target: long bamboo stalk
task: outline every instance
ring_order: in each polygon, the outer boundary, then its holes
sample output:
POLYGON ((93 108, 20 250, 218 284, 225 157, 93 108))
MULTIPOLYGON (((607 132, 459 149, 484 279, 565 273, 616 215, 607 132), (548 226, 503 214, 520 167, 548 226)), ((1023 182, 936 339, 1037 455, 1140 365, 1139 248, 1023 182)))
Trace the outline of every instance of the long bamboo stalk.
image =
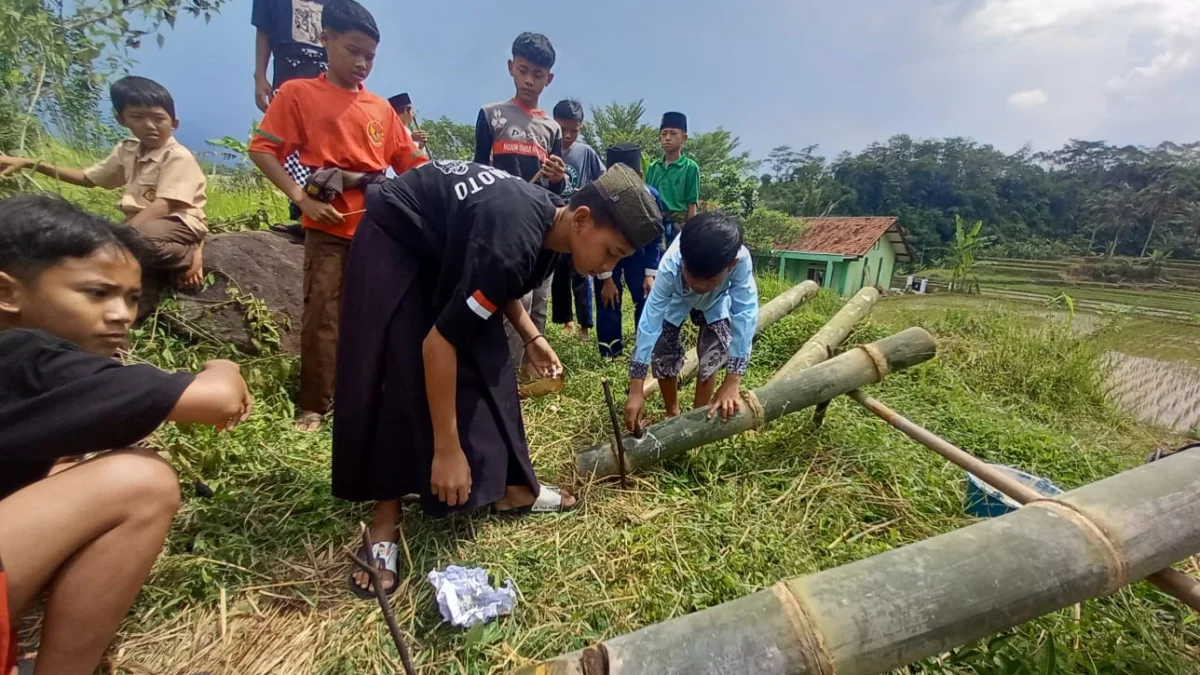
MULTIPOLYGON (((755 335, 759 335, 767 328, 794 311, 812 297, 820 290, 820 286, 811 280, 807 280, 786 291, 760 307, 756 324, 755 335)), ((698 370, 698 355, 696 349, 692 348, 687 352, 684 364, 678 376, 679 383, 683 384, 694 378, 698 370)), ((643 390, 646 396, 656 393, 660 387, 658 380, 651 377, 645 380, 643 390)))
MULTIPOLYGON (((1045 498, 1036 490, 1019 482, 990 464, 982 461, 894 411, 879 401, 859 391, 849 393, 849 397, 886 422, 912 439, 933 450, 954 464, 972 473, 1004 494, 1023 505, 1045 498)), ((1175 570, 1168 568, 1145 578, 1166 593, 1176 598, 1195 611, 1200 611, 1200 582, 1175 570)))
POLYGON ((1200 552, 1200 453, 1180 453, 1081 488, 1052 501, 1036 501, 1015 512, 840 567, 781 582, 767 590, 609 640, 581 652, 564 655, 519 671, 527 675, 700 675, 736 673, 763 675, 875 675, 968 643, 1055 610, 1110 593, 1128 583, 1200 552))
MULTIPOLYGON (((741 410, 727 421, 718 418, 708 419, 706 409, 699 409, 651 426, 641 438, 624 438, 627 471, 631 471, 683 453, 691 449, 753 429, 759 428, 783 415, 835 398, 867 384, 878 382, 885 373, 904 369, 933 358, 936 348, 933 337, 921 328, 910 328, 885 339, 840 355, 822 364, 774 380, 754 391, 745 393, 741 410)), ((619 475, 620 469, 612 442, 588 449, 576 457, 576 469, 582 475, 606 476, 619 475)))
POLYGON ((845 340, 856 324, 864 318, 880 297, 879 289, 873 287, 864 287, 844 305, 826 325, 809 339, 786 364, 778 370, 773 379, 777 379, 799 370, 813 366, 827 359, 831 350, 837 347, 845 340))

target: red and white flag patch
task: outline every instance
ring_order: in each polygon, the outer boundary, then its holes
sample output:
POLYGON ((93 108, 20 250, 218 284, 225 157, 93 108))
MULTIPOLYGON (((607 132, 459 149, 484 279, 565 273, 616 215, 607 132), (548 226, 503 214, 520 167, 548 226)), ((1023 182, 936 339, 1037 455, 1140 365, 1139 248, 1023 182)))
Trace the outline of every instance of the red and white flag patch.
POLYGON ((498 307, 484 296, 481 290, 476 290, 467 300, 467 305, 476 315, 485 320, 489 319, 495 312, 498 307))

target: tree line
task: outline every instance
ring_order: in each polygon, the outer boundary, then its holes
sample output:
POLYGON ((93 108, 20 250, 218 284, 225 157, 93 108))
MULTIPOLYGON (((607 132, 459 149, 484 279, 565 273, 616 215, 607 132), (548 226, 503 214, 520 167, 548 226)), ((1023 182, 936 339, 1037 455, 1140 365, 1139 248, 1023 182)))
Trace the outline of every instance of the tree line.
MULTIPOLYGON (((1011 154, 966 138, 919 140, 903 135, 828 160, 814 147, 775 147, 763 161, 754 161, 731 132, 720 128, 692 135, 685 150, 701 167, 701 201, 746 217, 748 239, 762 249, 795 231, 790 217, 829 215, 894 215, 901 219, 920 263, 933 264, 943 259, 955 235, 955 220, 983 221, 992 255, 1030 258, 1085 254, 1200 258, 1200 143, 1164 143, 1155 147, 1117 146, 1101 141, 1073 140, 1058 150, 1037 153, 1027 147, 1011 154)), ((179 16, 209 18, 226 0, 8 0, 0 15, 0 147, 14 155, 32 152, 49 132, 77 148, 108 149, 116 133, 101 114, 108 80, 132 64, 131 53, 150 38, 160 44, 179 16)), ((583 139, 599 151, 617 142, 638 141, 650 160, 661 156, 656 126, 641 101, 592 107, 583 139)), ((474 126, 443 118, 423 121, 435 157, 470 158, 474 143, 474 126)))
MULTIPOLYGON (((1164 143, 1156 147, 1118 146, 1101 141, 1073 140, 1054 151, 1036 152, 1027 147, 1010 154, 966 138, 917 140, 902 134, 854 153, 845 152, 828 161, 815 145, 797 149, 786 145, 774 148, 764 161, 754 161, 729 131, 721 129, 691 135, 685 151, 701 165, 701 200, 747 217, 762 245, 786 233, 788 216, 897 215, 907 231, 919 264, 933 265, 945 258, 955 238, 957 220, 982 223, 991 242, 987 254, 1005 257, 1044 258, 1094 254, 1146 257, 1156 251, 1178 258, 1200 258, 1200 143, 1164 143)), ((619 142, 639 142, 650 160, 661 156, 656 128, 648 122, 642 101, 593 107, 583 131, 584 140, 599 150, 619 142)), ((433 153, 446 157, 469 158, 473 147, 473 127, 444 118, 427 122, 433 153)))

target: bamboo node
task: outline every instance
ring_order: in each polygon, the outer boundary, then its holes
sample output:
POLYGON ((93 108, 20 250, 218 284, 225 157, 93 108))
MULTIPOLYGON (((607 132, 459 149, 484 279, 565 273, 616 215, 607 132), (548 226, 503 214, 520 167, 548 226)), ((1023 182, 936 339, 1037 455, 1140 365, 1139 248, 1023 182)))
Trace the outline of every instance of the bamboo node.
POLYGON ((886 376, 890 374, 890 366, 886 357, 875 343, 869 343, 858 346, 870 359, 878 376, 877 382, 882 382, 886 376))
POLYGON ((767 422, 765 416, 765 412, 761 402, 755 393, 750 390, 745 390, 741 392, 741 396, 747 407, 752 418, 753 430, 760 430, 765 428, 767 422))
POLYGON ((793 591, 786 581, 781 581, 771 587, 772 592, 780 602, 802 654, 804 672, 816 675, 835 675, 834 668, 821 634, 816 630, 802 601, 793 591))
POLYGON ((1038 506, 1062 515, 1085 531, 1091 538, 1099 541, 1108 555, 1109 562, 1106 566, 1108 578, 1105 588, 1104 595, 1113 593, 1130 583, 1130 563, 1118 544, 1110 537, 1108 533, 1079 508, 1066 502, 1055 499, 1044 498, 1031 501, 1026 506, 1038 506))

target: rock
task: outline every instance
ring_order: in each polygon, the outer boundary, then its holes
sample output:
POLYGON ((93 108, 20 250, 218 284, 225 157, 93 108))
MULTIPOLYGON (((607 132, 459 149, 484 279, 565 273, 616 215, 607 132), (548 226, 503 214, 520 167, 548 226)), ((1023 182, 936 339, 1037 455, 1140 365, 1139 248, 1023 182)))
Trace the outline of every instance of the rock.
POLYGON ((302 284, 304 248, 277 234, 265 230, 209 235, 204 246, 204 266, 206 274, 214 277, 214 283, 203 291, 177 294, 183 328, 201 337, 232 344, 245 353, 256 354, 270 349, 270 339, 263 340, 271 329, 254 326, 259 322, 252 306, 248 312, 244 304, 233 300, 228 290, 232 285, 239 297, 251 297, 264 303, 269 312, 270 322, 278 332, 280 350, 298 355, 300 346, 300 327, 303 298, 302 284))

